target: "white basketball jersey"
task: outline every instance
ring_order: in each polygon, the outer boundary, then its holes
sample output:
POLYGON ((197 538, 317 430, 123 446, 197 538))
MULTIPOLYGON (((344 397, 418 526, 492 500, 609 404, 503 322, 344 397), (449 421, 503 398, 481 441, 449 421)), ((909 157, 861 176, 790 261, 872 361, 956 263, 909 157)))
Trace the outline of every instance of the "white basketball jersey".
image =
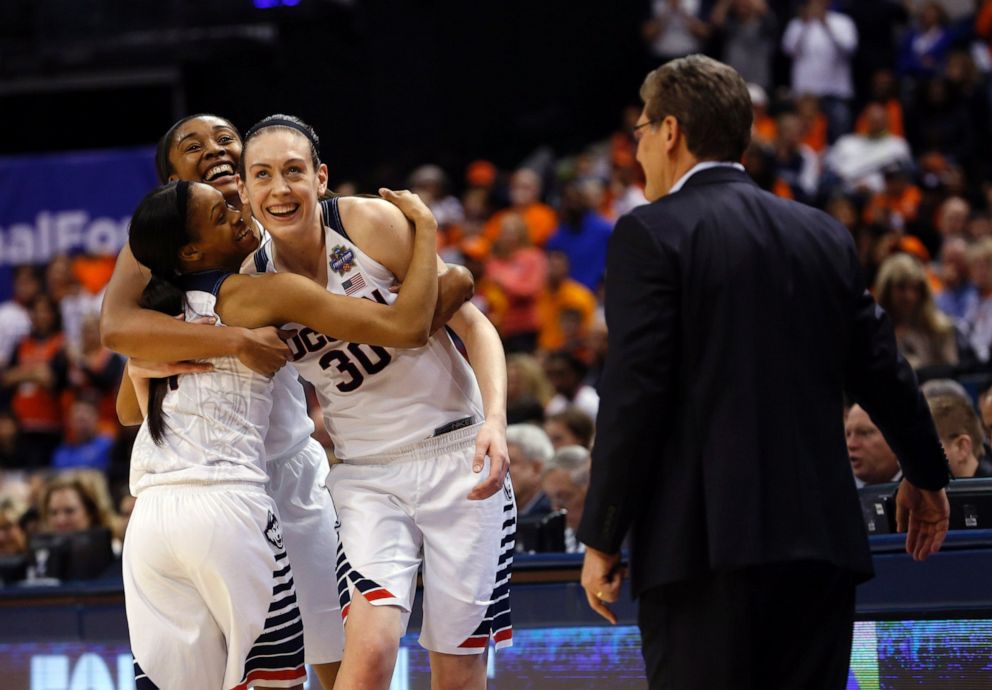
MULTIPOLYGON (((431 436, 448 425, 470 417, 477 422, 483 417, 480 391, 473 372, 444 329, 432 336, 426 346, 412 349, 388 348, 338 340, 331 334, 320 334, 300 324, 286 324, 287 328, 300 331, 290 342, 294 363, 302 377, 314 385, 321 403, 326 428, 334 442, 335 454, 344 459, 387 453, 431 436)), ((337 198, 323 203, 326 259, 328 263, 327 291, 390 304, 398 297, 388 289, 394 282, 393 273, 367 255, 349 239, 338 215, 337 198)), ((278 270, 274 242, 266 241, 255 252, 256 267, 272 273, 278 270)))
MULTIPOLYGON (((272 407, 272 381, 246 367, 235 356, 207 360, 215 367, 211 372, 170 377, 162 408, 165 433, 161 445, 154 443, 145 421, 139 431, 132 452, 130 475, 130 491, 135 495, 148 486, 168 484, 247 482, 263 484, 267 481, 264 441, 272 407)), ((222 282, 229 274, 217 270, 183 276, 183 284, 186 288, 186 317, 188 321, 203 316, 217 316, 215 309, 216 296, 222 282)))
MULTIPOLYGON (((265 450, 270 463, 294 457, 305 447, 314 431, 314 426, 308 412, 305 395, 299 380, 299 373, 292 365, 287 364, 278 371, 273 379, 272 398, 272 410, 268 431, 265 437, 265 450)), ((262 273, 267 272, 264 264, 260 266, 256 264, 255 255, 249 255, 242 264, 241 273, 245 274, 262 273)), ((259 225, 263 243, 268 240, 268 233, 259 225)))

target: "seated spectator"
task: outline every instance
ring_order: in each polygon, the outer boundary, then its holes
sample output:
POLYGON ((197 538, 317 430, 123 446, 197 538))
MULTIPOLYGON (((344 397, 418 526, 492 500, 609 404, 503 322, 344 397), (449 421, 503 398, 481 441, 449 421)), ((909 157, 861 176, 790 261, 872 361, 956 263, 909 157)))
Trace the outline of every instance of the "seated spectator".
POLYGON ((571 310, 579 313, 580 325, 578 335, 583 338, 592 321, 597 304, 596 298, 588 288, 569 277, 569 258, 563 251, 549 249, 547 281, 541 294, 538 308, 541 327, 538 342, 539 349, 546 352, 562 349, 566 346, 566 339, 562 329, 561 318, 564 311, 571 310))
POLYGON ((567 553, 584 552, 584 545, 577 541, 575 533, 581 520, 584 503, 589 485, 591 461, 590 451, 586 447, 572 445, 559 448, 546 464, 542 484, 544 491, 550 498, 553 510, 566 512, 565 544, 567 553))
POLYGON ((124 359, 120 356, 102 345, 100 337, 99 317, 93 313, 83 317, 81 328, 81 349, 77 350, 67 347, 67 352, 69 364, 68 379, 75 397, 83 396, 93 401, 97 408, 100 431, 112 437, 116 435, 119 426, 116 413, 116 394, 124 367, 124 359))
POLYGON ((849 409, 845 421, 845 432, 847 447, 856 485, 859 489, 869 485, 899 481, 902 477, 902 472, 895 454, 888 445, 883 436, 863 408, 856 404, 849 409))
POLYGON ((590 356, 590 363, 588 372, 586 376, 585 383, 598 391, 598 387, 605 364, 608 348, 608 332, 606 323, 602 316, 597 315, 587 333, 586 340, 586 348, 590 356))
POLYGON ((48 295, 41 294, 36 297, 31 306, 32 331, 18 343, 9 368, 2 373, 2 385, 12 391, 11 406, 20 426, 20 460, 23 466, 31 468, 48 466, 55 447, 61 442, 63 417, 62 410, 62 398, 67 386, 67 360, 64 349, 64 338, 61 331, 59 314, 53 301, 48 295))
POLYGON ((932 366, 957 364, 958 358, 954 324, 936 308, 926 274, 921 264, 915 259, 905 254, 897 254, 888 258, 881 266, 875 282, 875 295, 879 305, 888 313, 894 327, 899 350, 914 369, 932 366))
POLYGON ((791 198, 804 203, 812 203, 816 196, 819 180, 819 161, 816 152, 802 142, 802 120, 794 113, 784 113, 778 117, 777 134, 772 145, 774 156, 774 173, 776 178, 788 186, 791 198))
POLYGON ((481 236, 465 237, 459 244, 459 251, 461 260, 464 265, 471 273, 475 282, 475 288, 471 301, 490 321, 497 330, 501 330, 503 317, 509 305, 508 298, 496 282, 486 277, 486 266, 491 250, 488 240, 481 236))
POLYGON ((455 197, 447 193, 448 180, 443 170, 437 165, 429 164, 418 167, 411 173, 409 181, 411 190, 418 194, 434 215, 441 233, 447 233, 451 227, 459 225, 464 220, 464 210, 460 201, 455 197))
POLYGON ((507 307, 502 316, 500 332, 507 352, 533 352, 536 348, 539 325, 538 312, 538 300, 545 283, 547 270, 547 259, 543 251, 530 245, 525 225, 521 217, 515 214, 507 214, 503 216, 500 238, 493 246, 492 254, 486 265, 486 277, 498 286, 507 298, 507 307))
POLYGON ((579 408, 595 422, 599 404, 599 397, 594 388, 583 383, 589 367, 574 355, 568 352, 558 351, 550 354, 546 357, 544 367, 546 376, 554 388, 556 393, 546 406, 546 414, 553 415, 571 406, 579 408))
POLYGON ((940 3, 930 0, 919 7, 914 24, 905 34, 898 59, 898 70, 901 75, 919 79, 929 78, 941 72, 946 56, 953 43, 953 36, 949 28, 949 18, 946 11, 940 3))
POLYGON ((955 236, 965 236, 971 210, 970 205, 965 199, 957 196, 951 196, 942 202, 937 210, 936 227, 938 234, 943 238, 955 236))
POLYGON ((967 257, 968 253, 968 244, 962 237, 950 237, 945 239, 941 247, 939 270, 942 288, 935 298, 936 305, 940 311, 957 321, 963 320, 968 313, 977 308, 979 297, 977 289, 970 277, 967 257))
POLYGON ((93 468, 103 471, 108 470, 114 438, 99 432, 99 415, 96 407, 90 400, 83 398, 73 402, 69 412, 69 440, 60 445, 53 454, 52 466, 57 469, 93 468))
POLYGON ((760 85, 753 83, 748 83, 748 89, 752 105, 752 142, 764 146, 770 146, 776 137, 778 125, 776 119, 769 114, 768 107, 768 98, 766 90, 760 85))
POLYGON ((511 207, 495 213, 486 224, 483 233, 489 241, 495 243, 500 237, 505 216, 509 214, 517 214, 523 219, 531 245, 542 248, 557 226, 557 217, 553 209, 540 201, 542 193, 542 184, 540 176, 532 170, 522 167, 514 173, 510 181, 510 195, 511 207))
POLYGON ((956 396, 970 403, 971 399, 967 391, 961 383, 953 379, 947 378, 941 378, 939 379, 931 379, 923 383, 920 387, 921 391, 927 399, 937 397, 952 396, 956 396))
POLYGON ((595 291, 601 282, 605 272, 607 247, 612 231, 612 224, 594 211, 587 183, 580 180, 572 180, 563 187, 561 201, 561 221, 546 245, 546 249, 562 251, 568 257, 571 278, 586 286, 590 291, 595 291))
MULTIPOLYGON (((898 84, 891 70, 887 69, 879 69, 872 74, 870 102, 880 103, 885 107, 887 114, 887 131, 895 136, 905 137, 905 131, 902 104, 898 97, 898 84)), ((867 134, 868 126, 865 110, 863 109, 856 122, 854 131, 859 134, 867 134)))
POLYGON ((865 113, 867 130, 865 134, 852 133, 841 136, 825 155, 826 168, 839 179, 846 192, 882 192, 884 188, 883 169, 893 164, 911 164, 912 157, 908 142, 903 138, 889 133, 887 129, 888 118, 884 105, 872 103, 867 106, 865 113))
POLYGON ((47 483, 42 497, 41 508, 42 529, 49 532, 64 533, 89 529, 102 526, 111 529, 112 519, 101 510, 97 497, 87 482, 77 475, 69 474, 56 476, 47 483))
POLYGON ((18 440, 19 432, 17 422, 12 413, 0 411, 0 471, 16 468, 22 466, 18 455, 18 440))
POLYGON ((882 171, 884 183, 883 190, 872 195, 864 211, 864 221, 869 224, 876 224, 886 226, 898 231, 904 231, 908 224, 916 220, 922 197, 921 189, 912 183, 910 177, 911 169, 905 162, 897 162, 885 167, 882 171))
POLYGON ((540 424, 544 422, 544 409, 554 395, 554 389, 548 380, 540 363, 533 355, 525 353, 513 353, 507 356, 507 411, 508 423, 512 424, 528 422, 540 424))
POLYGON ((102 300, 102 293, 91 293, 83 288, 75 271, 72 259, 63 254, 52 258, 46 269, 46 292, 58 306, 60 317, 61 330, 63 331, 67 349, 81 349, 82 321, 88 315, 99 316, 102 300))
POLYGON ((544 428, 556 451, 565 446, 577 445, 591 449, 595 430, 593 420, 583 411, 575 407, 570 407, 560 412, 549 416, 544 423, 544 428))
POLYGON ((803 142, 819 155, 827 149, 828 143, 827 130, 828 126, 826 117, 820 109, 818 98, 812 94, 802 94, 796 101, 796 111, 802 121, 803 129, 803 142))
POLYGON ((0 556, 15 556, 25 553, 27 549, 27 538, 19 523, 20 518, 25 510, 11 498, 0 498, 0 556))
POLYGON ((512 424, 507 427, 506 436, 507 448, 510 461, 510 475, 516 502, 518 518, 524 518, 545 515, 552 511, 551 502, 542 489, 541 484, 545 465, 552 457, 554 450, 547 435, 540 427, 529 424, 512 424))
POLYGON ((969 400, 956 395, 927 396, 935 425, 950 466, 952 474, 955 478, 992 477, 992 463, 984 452, 982 425, 974 408, 969 400))
POLYGON ((13 294, 11 299, 0 304, 0 369, 5 368, 10 362, 19 341, 30 333, 31 325, 29 310, 35 298, 41 291, 41 282, 35 266, 19 266, 14 269, 13 282, 13 294))
POLYGON ((989 361, 990 347, 992 343, 992 239, 987 239, 970 246, 968 253, 968 263, 970 274, 978 292, 978 302, 965 315, 962 325, 970 346, 980 361, 985 362, 989 361))

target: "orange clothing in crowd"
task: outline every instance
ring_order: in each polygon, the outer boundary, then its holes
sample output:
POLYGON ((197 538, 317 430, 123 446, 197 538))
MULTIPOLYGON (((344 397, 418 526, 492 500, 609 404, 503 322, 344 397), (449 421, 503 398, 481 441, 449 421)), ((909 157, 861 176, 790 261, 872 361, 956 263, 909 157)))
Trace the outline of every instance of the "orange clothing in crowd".
POLYGON ((538 345, 539 349, 549 352, 559 350, 566 345, 565 336, 561 329, 560 318, 563 311, 572 310, 582 313, 581 330, 584 336, 592 322, 597 304, 594 294, 582 284, 566 277, 555 293, 546 288, 542 291, 538 306, 541 329, 540 327, 538 345))
MULTIPOLYGON (((65 401, 58 386, 53 390, 33 382, 25 382, 17 385, 11 401, 11 406, 21 428, 28 432, 61 432, 65 401)), ((64 337, 61 332, 43 340, 28 336, 20 342, 16 351, 16 367, 44 365, 53 366, 57 357, 63 356, 64 337)), ((59 378, 57 371, 54 375, 59 378)))
POLYGON ((872 196, 864 211, 863 218, 866 223, 879 222, 887 225, 890 215, 897 214, 905 221, 915 220, 922 198, 922 192, 916 185, 907 185, 902 194, 895 198, 884 193, 878 193, 872 196))
POLYGON ((485 277, 476 280, 474 294, 471 301, 490 321, 498 331, 502 332, 503 319, 509 306, 509 300, 501 288, 495 282, 485 277))
MULTIPOLYGON (((903 112, 900 102, 896 99, 890 99, 884 104, 887 115, 887 129, 889 134, 904 137, 903 112)), ((864 109, 856 121, 855 128, 855 132, 863 135, 868 133, 867 119, 864 109)))
POLYGON ((821 113, 817 113, 812 123, 809 124, 803 142, 818 153, 822 153, 827 147, 827 118, 821 113))
POLYGON ((558 224, 557 214, 552 207, 539 202, 528 205, 523 211, 512 209, 504 209, 494 214, 487 222, 483 230, 483 235, 492 242, 496 241, 500 235, 502 222, 506 215, 512 213, 519 213, 525 223, 531 243, 538 247, 542 247, 554 232, 558 224))
POLYGON ((504 293, 508 301, 508 305, 503 315, 500 333, 504 338, 524 333, 536 333, 539 329, 537 305, 540 292, 546 282, 547 268, 547 257, 543 251, 534 247, 525 247, 515 251, 507 258, 491 258, 486 265, 486 277, 494 282, 504 293))
POLYGON ((752 129, 752 138, 760 141, 768 145, 775 140, 777 136, 777 121, 773 118, 768 116, 764 116, 754 121, 752 129))
POLYGON ((89 293, 94 295, 99 293, 109 281, 114 269, 116 257, 110 256, 87 256, 83 255, 75 258, 72 265, 74 275, 85 290, 89 293))

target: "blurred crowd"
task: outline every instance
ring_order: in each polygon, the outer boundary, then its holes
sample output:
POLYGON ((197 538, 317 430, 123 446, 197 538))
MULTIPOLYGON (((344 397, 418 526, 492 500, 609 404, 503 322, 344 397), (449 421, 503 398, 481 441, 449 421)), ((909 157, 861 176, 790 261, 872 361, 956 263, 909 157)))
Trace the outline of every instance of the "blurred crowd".
MULTIPOLYGON (((955 476, 992 476, 987 440, 992 418, 989 359, 992 352, 992 12, 992 0, 958 3, 895 1, 652 0, 642 30, 647 66, 694 52, 706 52, 736 67, 749 83, 755 116, 751 143, 743 162, 754 180, 769 192, 823 208, 851 231, 867 283, 892 320, 901 352, 931 387, 927 394, 955 476)), ((543 147, 510 170, 480 159, 461 170, 444 170, 430 163, 411 171, 407 184, 427 201, 439 221, 438 250, 445 261, 466 265, 477 280, 474 302, 499 329, 508 355, 508 442, 521 522, 563 514, 566 549, 580 550, 573 537, 585 495, 598 399, 597 387, 607 350, 607 328, 602 306, 606 251, 615 219, 645 201, 632 130, 641 109, 632 103, 618 113, 618 129, 580 151, 556 156, 543 147)), ((17 267, 12 300, 0 305, 0 555, 23 551, 32 533, 106 526, 120 540, 132 501, 126 489, 128 458, 134 431, 117 424, 114 401, 124 360, 101 345, 98 316, 101 292, 112 270, 112 258, 58 256, 46 266, 17 267)), ((853 472, 860 485, 898 479, 898 462, 864 411, 856 405, 845 414, 845 426, 853 472)), ((346 181, 336 187, 339 193, 364 192, 346 181)))

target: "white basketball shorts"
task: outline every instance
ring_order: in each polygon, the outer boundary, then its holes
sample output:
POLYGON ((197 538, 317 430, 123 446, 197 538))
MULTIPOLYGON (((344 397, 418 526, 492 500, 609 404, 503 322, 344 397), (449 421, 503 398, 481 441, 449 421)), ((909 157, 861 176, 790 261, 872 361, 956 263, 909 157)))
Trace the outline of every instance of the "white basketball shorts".
POLYGON ((259 484, 157 485, 142 491, 137 499, 125 539, 123 555, 125 602, 132 652, 135 659, 136 690, 183 688, 187 690, 243 690, 255 683, 273 687, 292 687, 305 681, 303 627, 298 608, 293 576, 283 542, 275 504, 259 484))
POLYGON ((338 586, 343 619, 347 620, 348 608, 356 590, 374 605, 396 605, 409 615, 415 597, 417 569, 423 564, 424 608, 420 644, 428 650, 450 654, 483 653, 492 637, 498 649, 512 644, 509 590, 516 520, 512 489, 508 475, 503 490, 482 501, 470 501, 466 495, 489 474, 488 458, 481 474, 471 471, 479 424, 419 442, 389 455, 353 459, 332 467, 327 480, 339 519, 338 586))

